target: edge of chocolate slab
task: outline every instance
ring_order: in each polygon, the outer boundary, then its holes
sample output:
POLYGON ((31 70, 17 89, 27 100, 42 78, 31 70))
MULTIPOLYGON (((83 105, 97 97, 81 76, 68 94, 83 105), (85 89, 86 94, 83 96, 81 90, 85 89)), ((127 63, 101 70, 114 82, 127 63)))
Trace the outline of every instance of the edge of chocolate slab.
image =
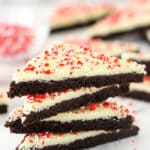
POLYGON ((128 73, 124 74, 122 74, 106 76, 103 75, 99 76, 86 77, 73 78, 69 78, 64 80, 56 81, 51 81, 37 80, 33 81, 21 82, 17 83, 14 81, 11 82, 10 87, 8 94, 8 97, 12 98, 16 96, 20 96, 19 97, 30 94, 37 94, 52 93, 60 90, 73 89, 81 87, 90 87, 94 86, 95 87, 99 87, 116 84, 126 84, 130 82, 141 82, 143 79, 144 74, 128 73))
MULTIPOLYGON (((122 129, 119 131, 115 131, 111 133, 98 135, 93 137, 86 138, 82 140, 78 140, 69 144, 65 145, 58 145, 50 146, 46 146, 42 148, 31 148, 31 150, 79 150, 92 147, 96 147, 95 146, 107 143, 119 140, 129 137, 134 136, 138 134, 139 128, 137 126, 133 126, 127 129, 122 129)), ((19 150, 18 148, 19 146, 15 149, 18 150, 19 150)))
POLYGON ((144 64, 146 67, 146 69, 145 69, 147 73, 147 75, 150 75, 150 60, 141 60, 131 59, 131 60, 136 62, 140 64, 144 64))
POLYGON ((60 132, 64 132, 64 133, 72 131, 76 132, 80 131, 99 130, 101 129, 106 130, 110 130, 123 129, 130 128, 132 124, 132 116, 130 116, 128 115, 127 117, 119 119, 116 117, 112 117, 108 119, 102 119, 84 120, 86 121, 78 120, 74 120, 70 122, 66 122, 50 121, 41 121, 31 125, 24 127, 21 122, 21 119, 17 119, 16 121, 12 122, 6 122, 5 127, 11 128, 10 129, 10 131, 14 133, 31 133, 50 132, 56 133, 60 132))
POLYGON ((104 35, 98 35, 90 37, 93 38, 97 38, 108 39, 111 38, 109 39, 114 38, 120 36, 126 35, 130 35, 131 37, 131 34, 136 34, 134 33, 140 34, 138 33, 143 33, 144 30, 150 29, 150 25, 143 27, 138 27, 130 30, 118 31, 120 32, 116 31, 115 33, 111 33, 103 36, 104 35))
POLYGON ((0 114, 6 113, 8 108, 8 106, 6 105, 0 105, 0 114))
POLYGON ((105 15, 98 17, 100 18, 92 19, 86 22, 81 22, 83 23, 79 22, 74 23, 76 24, 67 25, 69 26, 64 26, 56 28, 52 28, 50 31, 50 34, 57 33, 65 31, 68 31, 73 29, 77 29, 83 27, 87 27, 97 22, 97 20, 105 18, 105 17, 109 15, 106 14, 105 15))
POLYGON ((126 95, 125 96, 135 99, 140 100, 138 101, 143 101, 150 102, 150 93, 148 93, 141 91, 134 91, 130 92, 126 95))
POLYGON ((25 119, 24 120, 23 125, 26 126, 33 123, 37 122, 42 119, 56 115, 59 113, 64 112, 71 110, 76 109, 82 106, 86 105, 90 103, 97 102, 101 102, 105 100, 109 97, 120 96, 126 94, 129 90, 128 84, 120 87, 116 86, 107 87, 103 89, 92 94, 86 94, 79 97, 70 99, 71 100, 64 101, 53 106, 48 108, 49 109, 43 109, 42 111, 38 112, 31 112, 30 114, 26 115, 24 115, 25 119))
POLYGON ((142 40, 145 40, 149 45, 150 43, 150 38, 149 40, 146 34, 146 30, 143 31, 141 31, 139 35, 141 36, 142 40))

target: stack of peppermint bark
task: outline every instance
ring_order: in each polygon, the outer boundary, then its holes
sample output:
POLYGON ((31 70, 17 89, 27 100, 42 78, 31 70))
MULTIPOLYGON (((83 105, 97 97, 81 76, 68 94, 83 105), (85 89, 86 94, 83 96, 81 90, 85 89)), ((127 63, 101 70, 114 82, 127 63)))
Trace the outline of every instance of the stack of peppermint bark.
POLYGON ((20 133, 25 133, 27 134, 18 147, 17 150, 27 150, 31 149, 42 150, 77 150, 92 147, 101 144, 117 140, 137 134, 139 129, 137 126, 133 125, 132 118, 133 116, 129 113, 128 109, 118 105, 115 102, 105 101, 108 97, 120 96, 128 92, 128 84, 131 82, 141 82, 145 73, 144 66, 137 64, 137 63, 114 57, 106 56, 98 51, 93 51, 87 47, 81 46, 74 46, 59 42, 57 43, 53 43, 50 48, 38 56, 35 57, 31 60, 22 68, 16 71, 13 78, 8 95, 12 98, 16 96, 25 96, 24 105, 13 111, 6 122, 5 126, 10 128, 11 132, 20 133))

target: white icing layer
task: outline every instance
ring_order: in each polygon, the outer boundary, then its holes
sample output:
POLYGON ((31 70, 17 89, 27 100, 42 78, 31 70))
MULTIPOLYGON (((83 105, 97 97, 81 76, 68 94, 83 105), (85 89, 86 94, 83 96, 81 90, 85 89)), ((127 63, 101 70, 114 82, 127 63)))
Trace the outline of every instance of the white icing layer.
POLYGON ((89 39, 83 38, 85 39, 76 37, 74 38, 70 38, 65 40, 65 42, 72 44, 78 45, 80 46, 85 45, 89 47, 90 49, 94 50, 98 50, 102 53, 109 55, 115 56, 119 56, 124 52, 137 52, 139 49, 138 45, 137 45, 133 43, 129 43, 118 41, 106 41, 99 39, 89 39))
POLYGON ((62 113, 61 113, 57 115, 50 118, 47 118, 40 121, 55 121, 66 122, 70 122, 74 120, 82 120, 82 121, 98 119, 102 118, 103 119, 108 119, 112 117, 117 117, 118 119, 123 118, 128 114, 125 113, 125 109, 117 107, 119 106, 112 104, 111 103, 109 107, 104 107, 100 104, 97 104, 97 108, 96 109, 92 111, 92 110, 89 109, 91 108, 86 108, 88 109, 84 111, 80 110, 82 109, 70 112, 62 113), (111 109, 114 107, 117 109, 115 110, 111 109))
POLYGON ((1 92, 0 93, 0 105, 7 105, 8 103, 8 97, 6 96, 7 95, 1 92))
POLYGON ((113 11, 115 10, 114 6, 109 4, 99 4, 95 5, 89 4, 75 4, 71 3, 73 4, 63 5, 57 8, 51 16, 51 20, 50 18, 51 23, 51 27, 52 29, 56 29, 59 28, 73 25, 79 23, 84 24, 90 22, 88 21, 96 20, 104 16, 108 15, 113 11))
POLYGON ((145 27, 150 26, 150 21, 149 16, 150 12, 149 10, 145 11, 134 10, 128 9, 124 9, 126 10, 121 10, 117 11, 113 14, 105 19, 97 23, 90 28, 88 32, 89 36, 106 36, 114 33, 118 33, 120 32, 133 30, 133 29, 141 27, 145 27))
MULTIPOLYGON (((44 121, 52 121, 65 122, 69 122, 79 120, 85 121, 86 120, 103 119, 109 119, 113 117, 117 117, 118 119, 125 118, 128 114, 129 113, 128 109, 122 106, 120 106, 113 102, 104 102, 102 103, 94 103, 87 106, 83 106, 79 109, 78 109, 71 111, 57 114, 56 116, 50 117, 40 120, 41 122, 44 121)), ((12 122, 20 118, 22 121, 23 113, 23 107, 22 107, 13 111, 8 118, 8 122, 12 122)))
POLYGON ((123 53, 122 56, 123 59, 129 59, 134 60, 137 61, 135 60, 140 61, 150 61, 150 53, 146 53, 141 52, 137 53, 123 53))
POLYGON ((12 111, 7 119, 8 122, 12 122, 18 120, 16 119, 21 119, 23 116, 23 106, 19 107, 15 109, 12 111))
POLYGON ((139 91, 143 92, 150 93, 150 77, 145 77, 143 82, 139 83, 131 83, 130 86, 130 91, 139 91))
POLYGON ((78 140, 83 140, 90 137, 94 137, 98 135, 109 134, 113 132, 119 132, 119 130, 115 131, 111 131, 99 130, 94 130, 92 131, 82 132, 74 133, 58 134, 47 133, 35 134, 31 134, 26 137, 25 137, 24 141, 20 144, 18 150, 29 150, 31 148, 42 148, 46 146, 62 145, 66 145, 74 142, 78 140))
POLYGON ((44 80, 49 80, 47 81, 55 80, 55 81, 59 80, 63 80, 69 78, 76 78, 86 76, 109 75, 107 76, 112 75, 130 73, 145 74, 144 67, 134 62, 129 62, 126 60, 113 57, 107 56, 101 53, 100 51, 96 50, 93 51, 86 47, 80 47, 62 43, 53 43, 49 50, 45 51, 40 55, 34 58, 27 63, 26 66, 16 71, 16 72, 13 77, 13 79, 16 83, 25 81, 44 80))

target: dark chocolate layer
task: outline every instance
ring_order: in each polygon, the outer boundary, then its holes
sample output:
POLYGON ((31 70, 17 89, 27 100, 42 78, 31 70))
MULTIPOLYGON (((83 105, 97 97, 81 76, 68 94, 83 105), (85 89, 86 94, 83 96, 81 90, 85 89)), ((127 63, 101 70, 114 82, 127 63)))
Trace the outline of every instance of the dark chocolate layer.
POLYGON ((133 92, 129 92, 126 96, 132 98, 142 101, 150 102, 150 93, 148 93, 140 91, 131 91, 133 92))
POLYGON ((8 94, 9 97, 12 98, 16 96, 22 96, 30 94, 35 94, 52 93, 61 90, 72 89, 80 87, 92 87, 92 86, 96 87, 100 87, 108 85, 119 84, 126 84, 130 82, 141 82, 143 79, 143 74, 129 73, 125 74, 122 74, 105 76, 101 76, 85 77, 73 78, 69 78, 64 80, 58 81, 47 81, 39 80, 24 82, 15 83, 15 81, 11 82, 10 87, 8 94))
POLYGON ((90 20, 88 20, 85 22, 77 22, 73 24, 68 25, 59 27, 57 28, 52 28, 50 31, 50 33, 55 33, 64 31, 69 30, 75 29, 83 27, 90 26, 90 25, 95 23, 97 20, 102 19, 108 15, 106 14, 102 16, 101 16, 98 18, 94 18, 90 20))
POLYGON ((92 94, 86 94, 82 96, 65 101, 62 102, 43 110, 39 112, 31 112, 29 115, 25 116, 26 118, 23 123, 25 127, 26 126, 30 124, 34 124, 33 123, 37 122, 42 119, 53 116, 59 113, 64 112, 75 109, 80 108, 82 106, 86 105, 90 103, 97 102, 101 102, 108 98, 109 97, 120 96, 128 92, 128 85, 126 85, 121 87, 115 86, 107 87, 103 89, 92 94))
POLYGON ((0 114, 8 112, 7 111, 8 106, 6 105, 0 105, 0 114))
POLYGON ((21 122, 21 119, 19 119, 13 122, 6 122, 5 126, 10 128, 11 132, 18 133, 35 133, 46 132, 46 131, 55 133, 56 132, 61 132, 80 131, 99 130, 101 129, 106 130, 110 130, 123 129, 130 128, 132 124, 132 116, 127 116, 126 118, 118 119, 117 117, 113 117, 108 119, 102 119, 86 120, 84 121, 80 120, 76 120, 69 122, 65 122, 47 121, 41 121, 31 125, 24 127, 21 122))
MULTIPOLYGON (((87 138, 83 140, 78 140, 67 145, 59 145, 49 146, 42 148, 31 148, 31 150, 79 150, 88 148, 93 147, 97 145, 103 144, 114 141, 118 140, 132 136, 134 136, 138 134, 139 128, 135 126, 131 126, 133 127, 126 129, 122 129, 118 132, 114 131, 113 133, 103 134, 92 137, 87 138)), ((15 149, 18 150, 18 148, 15 149)))
POLYGON ((137 27, 133 29, 121 31, 116 32, 118 31, 114 32, 116 33, 112 33, 105 35, 98 35, 91 37, 94 38, 99 38, 106 39, 113 38, 123 35, 127 35, 131 36, 131 34, 133 34, 137 33, 137 34, 141 33, 145 30, 150 29, 150 25, 146 25, 148 26, 138 27, 137 27))

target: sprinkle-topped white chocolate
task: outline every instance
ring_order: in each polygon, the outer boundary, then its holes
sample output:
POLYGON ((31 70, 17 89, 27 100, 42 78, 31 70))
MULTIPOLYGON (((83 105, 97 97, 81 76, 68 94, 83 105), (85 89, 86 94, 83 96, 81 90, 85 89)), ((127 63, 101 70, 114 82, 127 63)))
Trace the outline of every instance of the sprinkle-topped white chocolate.
POLYGON ((149 17, 150 13, 150 10, 141 10, 123 9, 115 12, 111 15, 101 21, 98 22, 90 28, 88 32, 89 34, 89 36, 105 36, 110 35, 116 33, 128 31, 133 30, 140 27, 145 27, 150 26, 150 21, 149 17))
POLYGON ((131 53, 123 53, 121 57, 124 59, 132 60, 140 62, 138 61, 150 61, 150 53, 138 52, 140 53, 133 53, 129 52, 131 53))
POLYGON ((125 6, 129 9, 133 9, 142 10, 150 10, 150 0, 132 0, 130 1, 129 2, 127 6, 125 6))
POLYGON ((104 16, 109 15, 112 11, 116 10, 115 9, 114 5, 106 3, 101 4, 97 4, 75 3, 72 3, 68 4, 62 5, 58 7, 53 11, 54 13, 52 14, 50 19, 51 23, 51 28, 53 29, 68 26, 73 25, 79 23, 83 24, 88 22, 92 20, 96 20, 104 16))
POLYGON ((8 99, 6 95, 7 94, 5 94, 1 92, 0 93, 0 105, 4 105, 8 104, 8 99))
MULTIPOLYGON (((114 132, 115 132, 115 131, 96 130, 92 130, 94 131, 79 132, 63 133, 59 133, 55 134, 46 132, 37 134, 28 134, 19 146, 18 149, 19 150, 29 150, 31 148, 35 149, 36 148, 43 148, 47 146, 64 145, 66 145, 74 142, 78 140, 83 140, 87 138, 92 137, 103 134, 108 134, 114 132)), ((121 131, 119 130, 116 131, 117 132, 121 131)))
MULTIPOLYGON (((65 122, 69 122, 77 120, 82 120, 82 121, 98 119, 108 119, 113 117, 117 117, 119 119, 124 118, 128 115, 130 114, 129 110, 123 106, 119 105, 116 104, 116 102, 112 102, 106 101, 102 103, 93 103, 86 106, 83 106, 78 109, 62 113, 60 113, 52 117, 50 117, 40 120, 40 122, 51 121, 65 122)), ((9 116, 7 121, 10 122, 12 122, 18 119, 21 119, 22 121, 23 115, 23 107, 20 107, 12 112, 10 116, 9 116)))
POLYGON ((104 55, 100 51, 96 50, 93 51, 86 46, 87 47, 81 46, 81 47, 73 45, 61 43, 62 42, 58 42, 51 45, 49 49, 44 51, 41 55, 37 56, 32 59, 22 68, 17 70, 13 77, 13 79, 16 83, 26 81, 42 80, 53 81, 64 80, 70 78, 76 78, 86 76, 108 75, 112 75, 130 73, 144 74, 145 73, 144 68, 145 67, 134 62, 129 62, 126 60, 104 55))
POLYGON ((85 45, 89 47, 90 49, 94 50, 98 50, 102 53, 107 54, 114 56, 119 56, 124 52, 137 52, 139 48, 138 45, 132 43, 128 43, 119 41, 106 41, 99 39, 93 39, 83 38, 79 38, 75 37, 77 38, 70 38, 65 40, 65 42, 67 42, 71 44, 79 45, 80 46, 84 45, 85 47, 85 45))
POLYGON ((140 83, 131 83, 129 88, 131 92, 134 91, 139 91, 147 93, 150 93, 150 77, 149 76, 145 76, 144 79, 144 81, 140 83))

